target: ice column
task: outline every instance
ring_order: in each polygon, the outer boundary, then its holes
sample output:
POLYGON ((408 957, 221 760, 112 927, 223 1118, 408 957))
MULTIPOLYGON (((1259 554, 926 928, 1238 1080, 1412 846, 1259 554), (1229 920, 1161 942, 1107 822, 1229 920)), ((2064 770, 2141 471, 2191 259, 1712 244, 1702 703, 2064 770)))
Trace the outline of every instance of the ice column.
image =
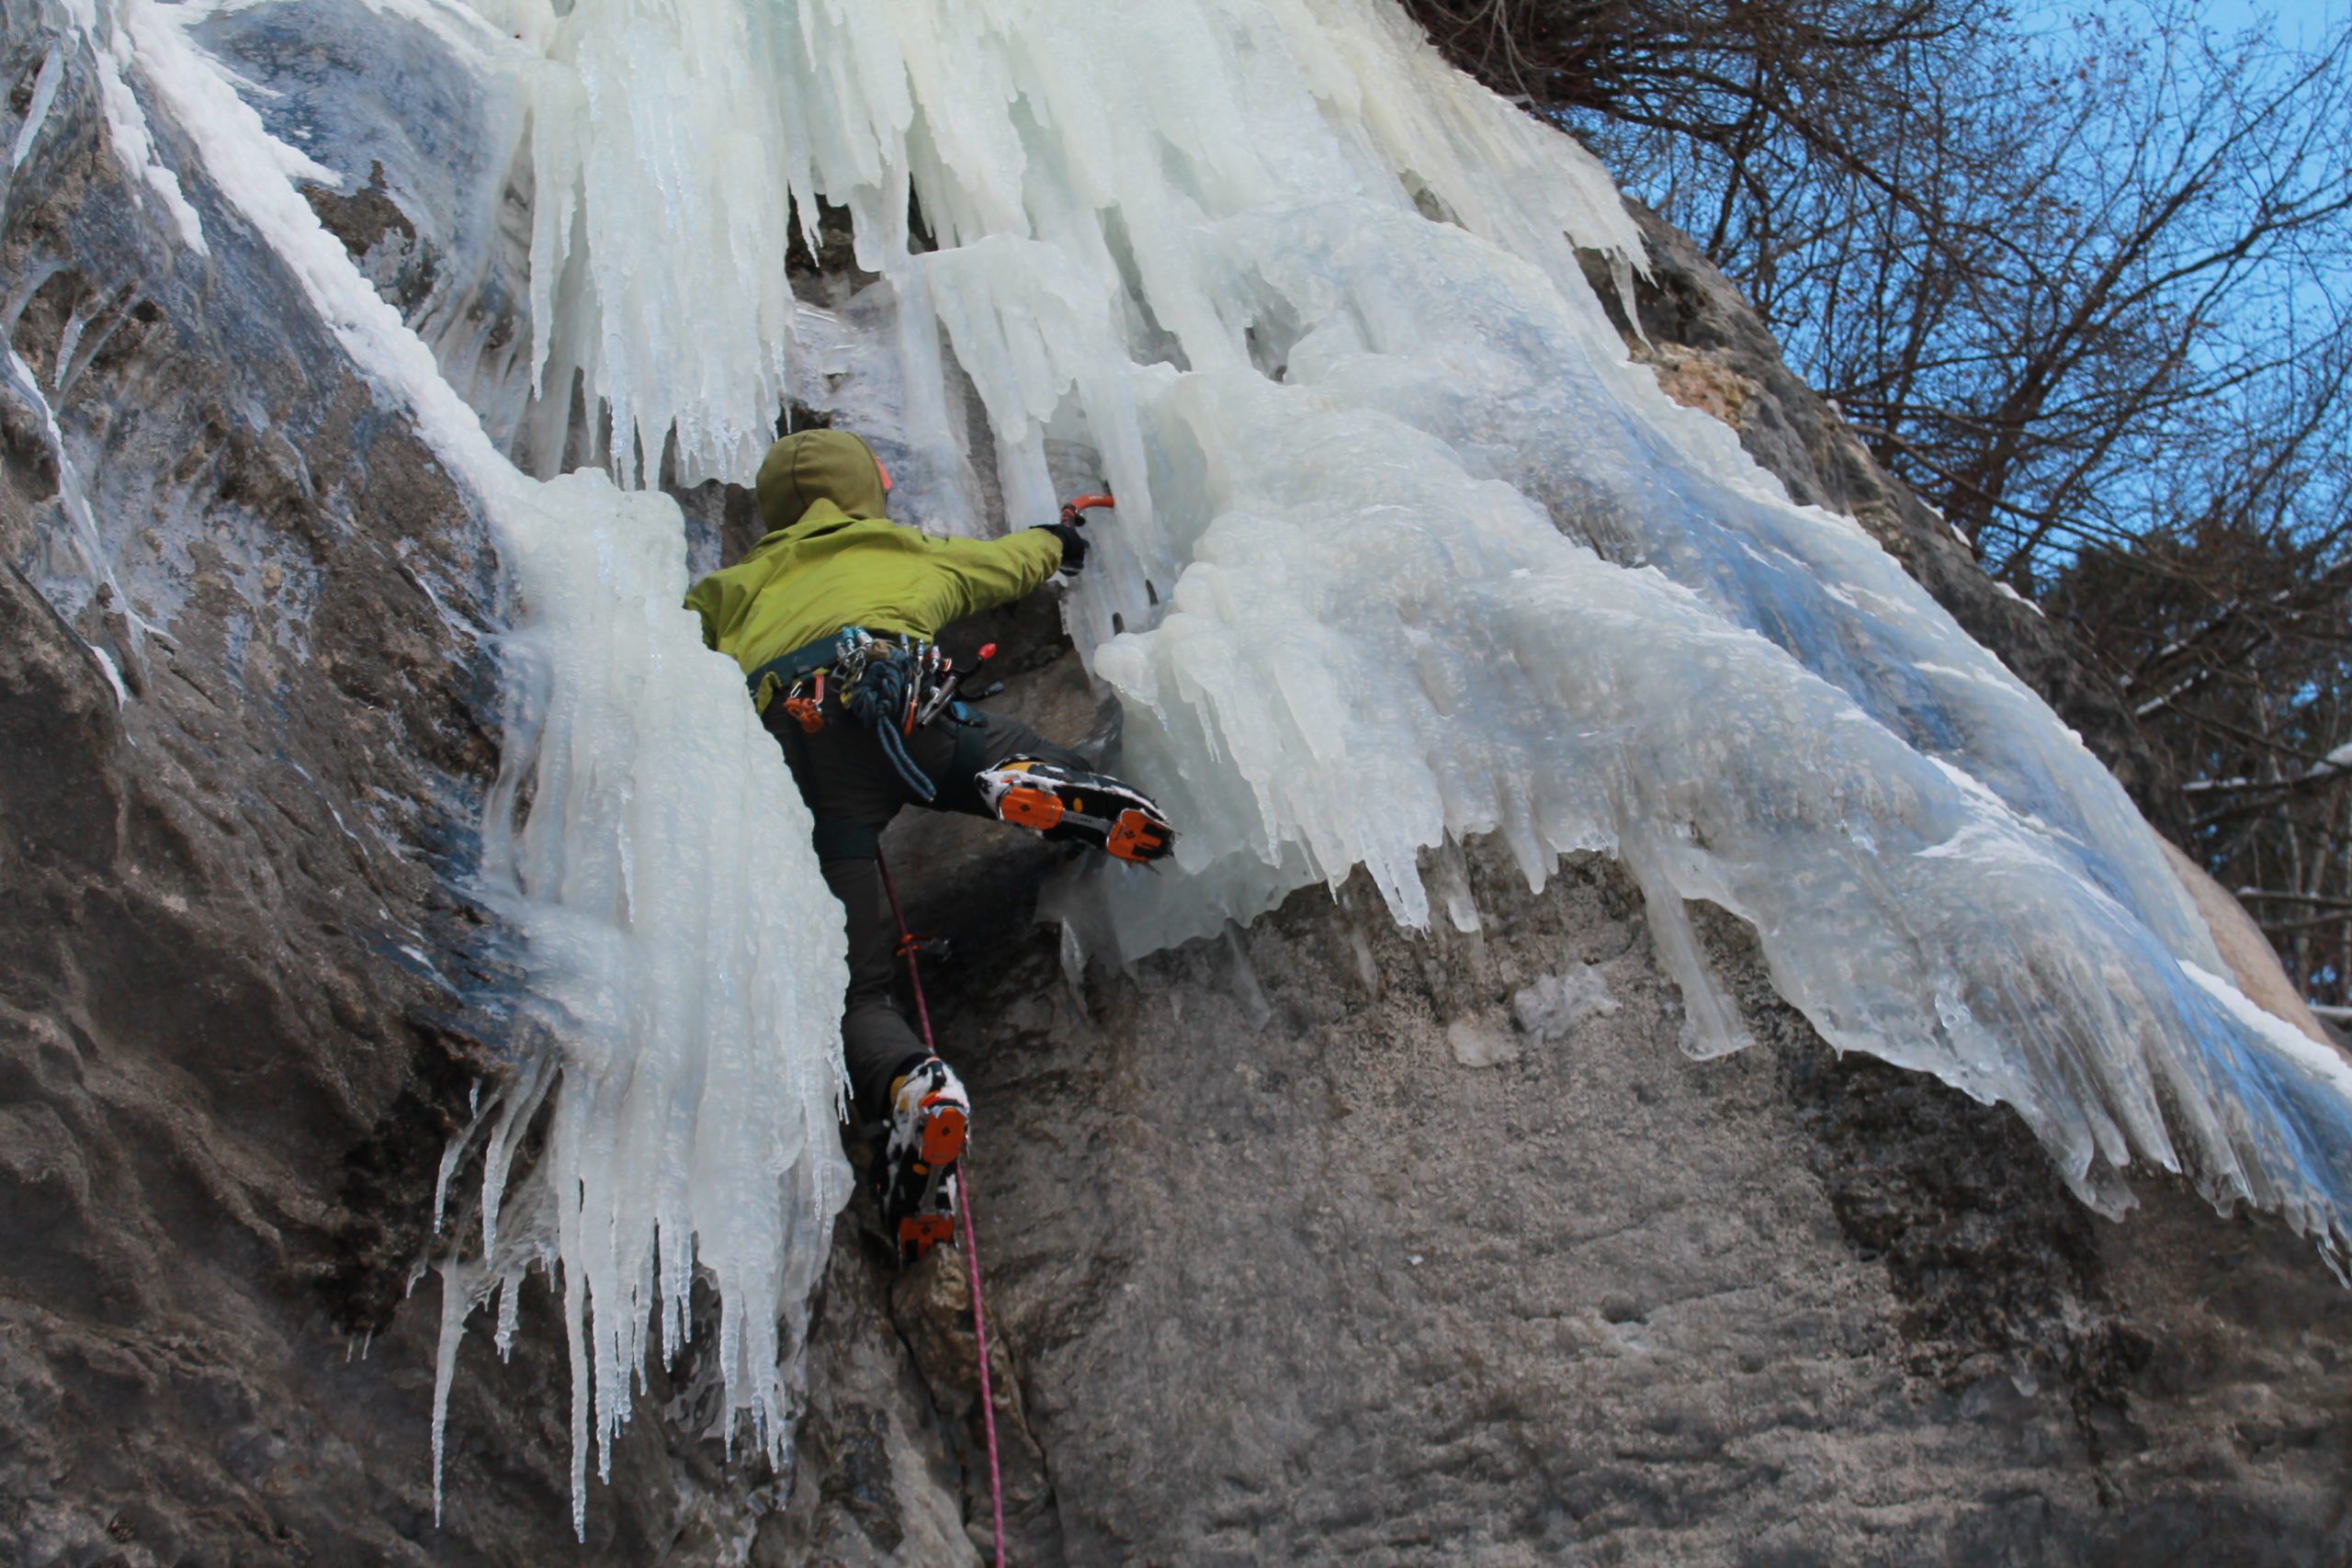
POLYGON ((452 1269, 440 1391, 446 1399, 458 1325, 476 1296, 503 1285, 503 1342, 523 1269, 542 1263, 556 1272, 571 1343, 576 1517, 583 1517, 588 1454, 605 1459, 657 1336, 665 1358, 683 1343, 694 1276, 707 1272, 721 1302, 717 1350, 731 1411, 772 1457, 784 1457, 808 1302, 849 1182, 836 1132, 842 1081, 837 1019, 844 972, 839 917, 817 874, 804 811, 728 660, 707 652, 687 611, 683 522, 673 502, 585 471, 543 484, 519 474, 491 446, 476 416, 439 376, 429 350, 369 288, 291 183, 324 173, 276 140, 185 30, 202 10, 126 0, 121 10, 143 80, 198 149, 212 184, 291 271, 361 372, 413 414, 418 431, 482 509, 513 585, 503 765, 485 838, 485 893, 523 935, 531 987, 514 1084, 489 1119, 482 1264, 452 1269), (505 1190, 516 1148, 542 1096, 552 1096, 545 1150, 516 1192, 505 1190))

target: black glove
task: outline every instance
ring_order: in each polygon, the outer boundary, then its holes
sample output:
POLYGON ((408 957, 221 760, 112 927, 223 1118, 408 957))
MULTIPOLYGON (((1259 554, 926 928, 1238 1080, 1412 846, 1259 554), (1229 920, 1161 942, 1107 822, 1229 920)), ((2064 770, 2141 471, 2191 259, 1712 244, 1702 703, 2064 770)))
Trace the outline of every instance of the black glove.
POLYGON ((1074 574, 1083 570, 1090 547, 1078 527, 1065 523, 1038 525, 1060 539, 1062 549, 1060 571, 1065 574, 1074 574))

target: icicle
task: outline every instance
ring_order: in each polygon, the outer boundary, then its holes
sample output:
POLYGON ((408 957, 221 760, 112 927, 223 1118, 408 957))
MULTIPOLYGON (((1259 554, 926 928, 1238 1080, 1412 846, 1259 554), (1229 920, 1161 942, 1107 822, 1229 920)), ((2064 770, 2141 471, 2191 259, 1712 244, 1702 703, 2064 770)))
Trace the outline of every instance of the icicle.
POLYGON ((32 93, 11 152, 11 171, 21 168, 46 122, 64 65, 65 49, 61 40, 51 45, 36 77, 32 93))
POLYGON ((467 1316, 474 1303, 474 1279, 480 1266, 464 1264, 453 1258, 441 1264, 441 1314, 437 1337, 430 1435, 435 1526, 442 1523, 446 1438, 448 1403, 453 1390, 457 1357, 467 1316))
POLYGON ((527 1053, 500 1104, 485 1156, 484 1264, 447 1264, 436 1408, 445 1409, 458 1331, 493 1279, 503 1292, 503 1339, 521 1270, 552 1263, 560 1276, 573 1378, 575 1524, 584 1530, 586 1458, 593 1444, 603 1473, 656 1312, 682 1316, 694 1267, 708 1273, 721 1298, 727 1401, 781 1463, 796 1375, 788 1364, 849 1179, 835 1130, 842 1087, 838 1032, 843 942, 816 870, 806 817, 729 662, 704 649, 695 616, 679 607, 686 584, 683 524, 674 503, 582 474, 539 485, 501 459, 421 342, 369 288, 288 179, 323 172, 269 136, 219 67, 186 38, 191 11, 127 0, 122 37, 137 41, 136 65, 193 141, 220 194, 285 263, 361 371, 413 413, 418 432, 481 504, 517 592, 517 626, 509 636, 508 739, 485 833, 485 898, 522 933, 535 999, 517 1038, 527 1053), (554 1096, 548 1151, 518 1195, 504 1190, 514 1152, 548 1095, 554 1096), (658 1256, 682 1260, 656 1276, 658 1256))

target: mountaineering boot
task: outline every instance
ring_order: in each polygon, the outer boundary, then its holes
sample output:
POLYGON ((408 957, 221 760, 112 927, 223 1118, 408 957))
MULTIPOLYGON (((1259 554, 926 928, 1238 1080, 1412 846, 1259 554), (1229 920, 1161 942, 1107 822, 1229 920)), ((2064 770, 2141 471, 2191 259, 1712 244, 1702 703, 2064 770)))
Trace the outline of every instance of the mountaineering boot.
POLYGON ((944 1063, 933 1055, 923 1060, 892 1084, 890 1120, 884 1156, 876 1168, 885 1227, 897 1242, 902 1264, 917 1261, 934 1247, 954 1237, 957 1189, 954 1168, 965 1146, 969 1126, 969 1102, 962 1085, 944 1063))
POLYGON ((1001 820, 1042 831, 1047 838, 1082 842, 1125 861, 1145 863, 1169 854, 1176 833, 1165 816, 1148 795, 1115 779, 1031 757, 1016 756, 978 773, 974 779, 983 800, 1001 820))

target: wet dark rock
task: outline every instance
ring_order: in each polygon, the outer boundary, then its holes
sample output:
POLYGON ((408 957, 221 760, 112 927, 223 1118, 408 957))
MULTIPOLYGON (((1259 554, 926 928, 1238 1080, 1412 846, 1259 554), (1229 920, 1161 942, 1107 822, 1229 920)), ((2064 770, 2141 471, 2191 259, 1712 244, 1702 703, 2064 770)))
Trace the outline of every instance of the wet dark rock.
POLYGON ((420 245, 415 225, 387 191, 383 167, 379 162, 371 166, 369 181, 349 195, 322 186, 304 186, 303 195, 327 231, 340 241, 378 290, 405 312, 412 311, 431 297, 437 278, 437 264, 433 253, 420 245))

